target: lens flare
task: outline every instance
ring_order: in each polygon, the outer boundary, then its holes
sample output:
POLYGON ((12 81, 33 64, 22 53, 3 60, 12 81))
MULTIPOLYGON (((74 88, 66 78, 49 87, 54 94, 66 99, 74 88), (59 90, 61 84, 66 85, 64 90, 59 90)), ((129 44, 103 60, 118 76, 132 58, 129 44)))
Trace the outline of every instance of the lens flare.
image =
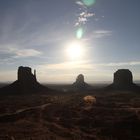
POLYGON ((96 97, 94 96, 88 95, 83 98, 83 99, 86 104, 87 105, 91 105, 96 104, 96 97))
POLYGON ((96 0, 82 0, 83 3, 87 6, 93 6, 91 5, 95 4, 96 0))
POLYGON ((76 37, 79 39, 81 39, 84 33, 83 29, 81 28, 79 28, 76 32, 76 37))

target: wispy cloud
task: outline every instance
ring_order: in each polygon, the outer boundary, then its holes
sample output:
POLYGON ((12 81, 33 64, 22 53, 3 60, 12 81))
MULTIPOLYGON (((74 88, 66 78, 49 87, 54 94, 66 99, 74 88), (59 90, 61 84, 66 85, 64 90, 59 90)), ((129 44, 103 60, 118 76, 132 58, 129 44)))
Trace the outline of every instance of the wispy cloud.
POLYGON ((76 1, 76 4, 83 7, 83 8, 87 8, 82 1, 76 1))
POLYGON ((37 57, 42 55, 43 49, 45 50, 46 46, 49 48, 47 52, 45 52, 49 54, 50 50, 52 49, 50 46, 51 43, 57 44, 59 44, 55 42, 61 42, 59 41, 64 40, 65 36, 60 36, 60 34, 64 31, 60 30, 55 31, 57 32, 53 32, 53 25, 49 26, 51 28, 47 28, 48 25, 43 24, 39 29, 37 27, 36 30, 30 31, 29 28, 30 27, 32 26, 30 22, 24 27, 20 27, 22 28, 17 27, 16 29, 11 31, 6 28, 7 27, 7 23, 4 24, 5 28, 4 28, 6 33, 5 34, 7 35, 0 35, 2 36, 0 39, 0 54, 3 54, 1 55, 0 56, 0 61, 4 61, 4 59, 1 59, 3 56, 4 55, 9 57, 9 59, 6 58, 5 60, 11 62, 10 60, 12 59, 21 58, 37 57), (63 31, 61 32, 59 31, 63 31))
POLYGON ((52 64, 46 64, 40 65, 36 68, 39 69, 41 71, 46 71, 46 72, 51 70, 54 71, 60 72, 62 75, 63 71, 65 74, 68 70, 71 73, 77 71, 81 71, 86 73, 93 71, 97 71, 95 72, 100 73, 98 72, 103 70, 101 70, 101 66, 102 68, 109 67, 122 67, 124 68, 128 66, 140 66, 140 61, 125 62, 111 63, 94 63, 90 61, 79 61, 75 62, 67 62, 52 64))
MULTIPOLYGON (((37 77, 39 81, 50 82, 70 82, 74 81, 77 75, 81 73, 85 75, 86 78, 87 76, 87 81, 107 81, 105 80, 111 81, 112 79, 112 75, 114 71, 114 68, 117 69, 121 67, 122 68, 128 68, 131 66, 140 66, 140 61, 121 62, 115 63, 93 63, 92 61, 88 60, 86 61, 68 62, 57 63, 51 64, 44 64, 36 66, 37 72, 37 77), (108 68, 110 69, 107 69, 108 68)), ((8 74, 7 81, 10 80, 15 79, 16 74, 16 70, 14 71, 8 71, 4 72, 4 70, 0 75, 1 79, 3 78, 4 80, 4 76, 8 74)), ((137 75, 137 73, 135 74, 137 75)), ((135 77, 137 78, 137 76, 135 77)), ((138 76, 139 78, 139 75, 138 76)))
POLYGON ((51 81, 60 82, 65 82, 63 81, 67 82, 74 81, 76 76, 80 73, 81 73, 85 74, 91 70, 95 70, 94 66, 90 63, 90 61, 86 60, 88 61, 78 61, 68 62, 70 61, 66 62, 50 64, 45 64, 39 65, 35 68, 39 71, 39 79, 43 81, 48 81, 49 83, 49 81, 53 82, 51 81), (47 78, 43 78, 46 77, 43 75, 46 75, 47 78))
POLYGON ((67 70, 82 69, 92 69, 93 67, 93 65, 88 61, 75 61, 73 62, 67 62, 52 64, 40 65, 39 68, 44 69, 42 68, 46 69, 59 70, 67 70))
POLYGON ((85 37, 84 40, 87 41, 92 41, 94 39, 99 39, 109 37, 113 35, 113 31, 109 30, 97 30, 93 31, 90 35, 89 33, 88 37, 85 37))
POLYGON ((112 67, 116 67, 125 66, 123 67, 128 66, 139 66, 140 65, 140 61, 132 61, 128 62, 124 62, 112 63, 106 63, 98 64, 99 66, 112 67))
POLYGON ((86 24, 86 23, 88 20, 90 18, 96 15, 95 14, 95 13, 92 12, 92 13, 88 11, 88 9, 84 4, 82 1, 76 1, 76 3, 80 8, 80 12, 77 17, 77 19, 75 25, 76 26, 78 26, 86 24))
POLYGON ((25 57, 23 58, 27 57, 31 57, 38 56, 42 54, 41 52, 34 49, 23 49, 19 50, 15 50, 14 52, 15 54, 15 58, 20 58, 23 57, 21 58, 25 57))
POLYGON ((85 12, 81 12, 78 16, 78 20, 76 21, 75 26, 83 25, 87 23, 86 22, 88 21, 88 18, 92 17, 96 14, 92 13, 88 12, 89 11, 83 11, 85 12))
POLYGON ((95 32, 94 30, 93 37, 97 38, 101 38, 105 37, 110 36, 112 35, 112 31, 108 30, 96 30, 95 32))
POLYGON ((31 57, 38 56, 42 54, 43 53, 39 51, 34 49, 29 49, 19 48, 15 45, 5 45, 5 46, 1 48, 0 53, 5 54, 11 55, 11 58, 22 58, 31 57))
POLYGON ((63 81, 69 82, 74 81, 77 75, 81 73, 85 75, 85 77, 88 77, 88 81, 106 81, 111 81, 112 79, 112 75, 115 70, 115 69, 124 68, 128 68, 131 66, 140 66, 140 61, 123 62, 113 63, 93 63, 92 61, 88 60, 86 61, 68 62, 57 63, 51 64, 45 64, 39 65, 35 68, 39 71, 39 79, 43 81, 48 81, 54 82, 52 81, 59 82, 65 82, 63 81))
POLYGON ((79 70, 83 69, 84 70, 94 70, 92 69, 97 70, 100 66, 103 67, 116 67, 125 66, 123 67, 128 66, 135 66, 140 65, 140 61, 136 61, 124 62, 108 63, 93 63, 92 61, 88 60, 86 61, 82 61, 66 62, 53 64, 49 64, 39 65, 38 68, 44 70, 42 69, 47 70, 61 70, 59 71, 64 70, 75 70, 75 69, 79 70))

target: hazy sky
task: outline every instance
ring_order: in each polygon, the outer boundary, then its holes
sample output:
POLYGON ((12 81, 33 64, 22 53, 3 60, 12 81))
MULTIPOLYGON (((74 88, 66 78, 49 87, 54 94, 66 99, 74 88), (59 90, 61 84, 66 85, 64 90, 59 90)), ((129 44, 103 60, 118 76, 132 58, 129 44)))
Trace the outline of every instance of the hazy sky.
POLYGON ((37 69, 37 77, 40 82, 70 82, 74 81, 76 76, 81 73, 84 74, 87 82, 112 81, 114 72, 118 69, 123 68, 129 68, 133 73, 135 80, 140 80, 140 6, 140 0, 66 0, 0 0, 0 81, 12 81, 16 80, 16 74, 18 66, 22 65, 31 67, 37 69), (82 50, 80 57, 71 59, 71 54, 67 51, 70 44, 76 41, 80 42, 82 50))

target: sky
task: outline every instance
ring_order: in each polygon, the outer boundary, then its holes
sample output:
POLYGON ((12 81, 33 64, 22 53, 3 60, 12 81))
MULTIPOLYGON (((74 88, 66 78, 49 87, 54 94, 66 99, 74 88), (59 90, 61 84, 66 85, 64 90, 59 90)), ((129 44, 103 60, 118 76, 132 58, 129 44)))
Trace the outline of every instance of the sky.
POLYGON ((113 73, 118 69, 129 69, 133 72, 134 80, 140 80, 140 15, 139 17, 140 9, 140 0, 0 0, 0 82, 13 81, 17 79, 17 70, 19 66, 28 66, 37 71, 37 78, 39 82, 56 83, 70 83, 74 82, 78 74, 84 74, 86 82, 92 83, 96 82, 113 81, 113 73), (81 48, 77 50, 73 47, 76 43, 81 48))

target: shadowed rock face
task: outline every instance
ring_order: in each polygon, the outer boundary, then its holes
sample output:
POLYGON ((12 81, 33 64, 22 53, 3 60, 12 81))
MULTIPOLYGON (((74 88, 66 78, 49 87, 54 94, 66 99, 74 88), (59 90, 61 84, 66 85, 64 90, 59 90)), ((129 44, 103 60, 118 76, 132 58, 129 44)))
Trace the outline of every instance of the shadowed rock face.
POLYGON ((84 83, 84 75, 81 74, 77 76, 76 81, 77 84, 81 84, 84 83))
POLYGON ((37 81, 36 76, 36 72, 34 69, 34 73, 33 75, 31 68, 29 67, 25 67, 21 66, 18 68, 17 79, 17 80, 8 86, 4 87, 0 90, 0 92, 13 93, 32 93, 44 91, 50 90, 47 87, 43 86, 38 82, 37 81))
POLYGON ((77 90, 83 90, 91 87, 88 85, 88 84, 84 82, 84 75, 83 74, 79 74, 76 79, 76 83, 75 81, 72 85, 73 89, 74 88, 77 90))
POLYGON ((117 70, 114 74, 114 78, 113 83, 109 86, 106 88, 110 89, 125 90, 139 90, 139 86, 137 86, 137 85, 133 83, 133 76, 131 71, 127 69, 121 69, 117 70))
POLYGON ((30 67, 26 67, 20 66, 18 69, 18 81, 23 84, 35 84, 37 82, 36 78, 36 74, 34 73, 33 75, 30 67))
POLYGON ((121 88, 125 87, 128 87, 132 85, 133 83, 133 79, 132 72, 130 70, 126 69, 121 69, 117 71, 114 73, 114 80, 113 84, 117 87, 121 87, 119 88, 123 87, 121 88))

